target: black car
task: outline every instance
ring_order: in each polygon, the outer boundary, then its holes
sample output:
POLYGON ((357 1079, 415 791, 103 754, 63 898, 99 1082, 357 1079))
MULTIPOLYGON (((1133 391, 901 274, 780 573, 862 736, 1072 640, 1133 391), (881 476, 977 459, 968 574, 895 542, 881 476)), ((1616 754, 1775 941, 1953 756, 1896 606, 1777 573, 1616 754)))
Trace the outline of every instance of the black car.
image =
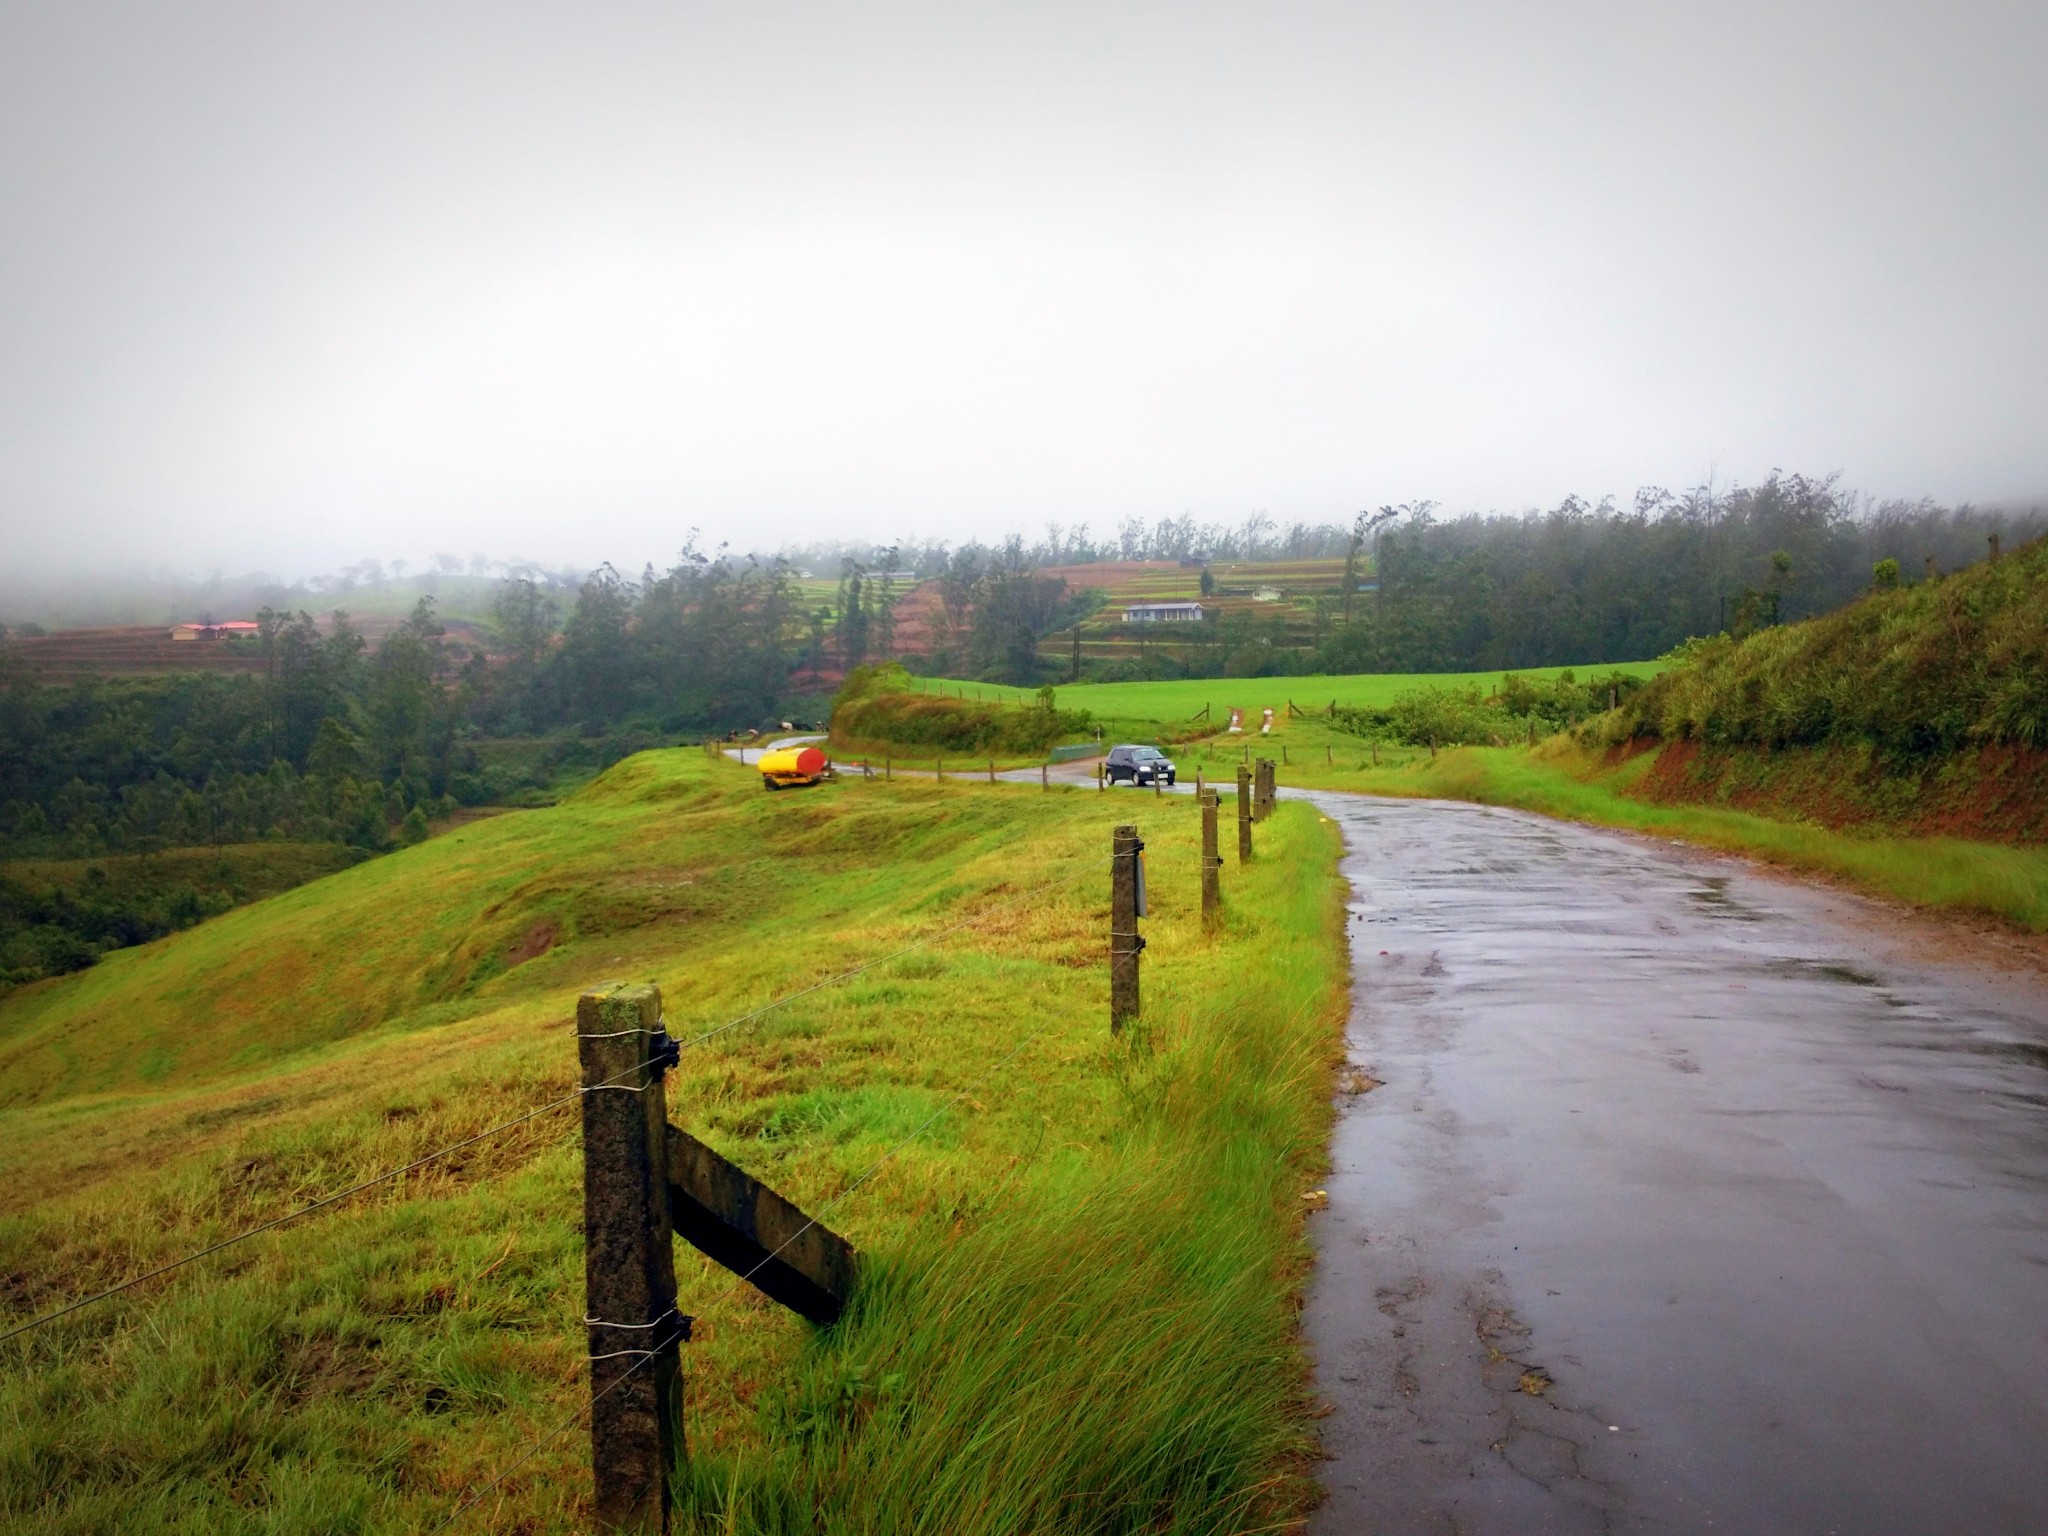
POLYGON ((1176 782, 1176 765, 1155 748, 1141 745, 1119 745, 1112 748, 1106 760, 1105 771, 1110 782, 1126 782, 1149 785, 1161 782, 1170 786, 1176 782))

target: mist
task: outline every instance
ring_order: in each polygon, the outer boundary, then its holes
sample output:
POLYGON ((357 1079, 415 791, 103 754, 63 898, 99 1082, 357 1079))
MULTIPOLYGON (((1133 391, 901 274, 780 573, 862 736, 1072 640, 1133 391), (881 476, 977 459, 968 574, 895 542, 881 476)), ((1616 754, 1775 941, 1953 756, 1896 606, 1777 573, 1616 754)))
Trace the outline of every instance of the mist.
POLYGON ((671 560, 691 529, 739 548, 924 537, 960 540, 1143 515, 1340 523, 1359 507, 1428 498, 1453 511, 1555 506, 1563 497, 1840 470, 1874 497, 1997 503, 2047 490, 2048 120, 2037 104, 2048 12, 2012 4, 1663 7, 1493 4, 1130 7, 521 7, 13 6, 0 15, 0 506, 10 561, 54 572, 126 565, 311 575, 364 558, 514 557, 558 569, 671 560))

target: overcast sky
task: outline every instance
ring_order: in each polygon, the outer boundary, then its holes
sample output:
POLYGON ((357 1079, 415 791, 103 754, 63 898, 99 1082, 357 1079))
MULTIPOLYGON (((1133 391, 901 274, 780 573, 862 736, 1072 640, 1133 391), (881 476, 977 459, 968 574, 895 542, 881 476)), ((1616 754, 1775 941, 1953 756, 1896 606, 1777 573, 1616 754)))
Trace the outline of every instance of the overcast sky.
POLYGON ((832 536, 978 535, 1163 513, 1341 520, 1359 507, 1426 496, 1463 510, 1806 469, 1881 495, 1993 499, 2048 491, 2048 4, 2009 3, 1594 3, 823 5, 94 4, 0 0, 0 517, 9 559, 142 560, 299 573, 356 558, 482 552, 568 562, 665 560, 691 525, 744 546, 832 536))

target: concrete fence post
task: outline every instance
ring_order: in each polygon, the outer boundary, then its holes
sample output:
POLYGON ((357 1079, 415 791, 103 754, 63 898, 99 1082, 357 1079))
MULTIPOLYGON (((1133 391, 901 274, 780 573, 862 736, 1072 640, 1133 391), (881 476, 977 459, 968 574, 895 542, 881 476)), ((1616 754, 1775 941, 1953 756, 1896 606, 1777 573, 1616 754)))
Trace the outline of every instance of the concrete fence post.
POLYGON ((590 1424, 597 1524, 609 1532, 668 1532, 670 1469, 684 1449, 680 1413, 680 1342, 688 1336, 689 1322, 677 1314, 668 1191, 664 1073, 669 1060, 658 989, 650 985, 615 985, 581 996, 577 1011, 584 1167, 587 1329, 591 1400, 590 1424))
POLYGON ((1111 932, 1110 936, 1111 1032, 1120 1033, 1126 1022, 1136 1019, 1140 1014, 1139 955, 1145 944, 1138 931, 1138 919, 1144 915, 1142 857, 1143 845, 1133 824, 1118 825, 1113 832, 1111 932))

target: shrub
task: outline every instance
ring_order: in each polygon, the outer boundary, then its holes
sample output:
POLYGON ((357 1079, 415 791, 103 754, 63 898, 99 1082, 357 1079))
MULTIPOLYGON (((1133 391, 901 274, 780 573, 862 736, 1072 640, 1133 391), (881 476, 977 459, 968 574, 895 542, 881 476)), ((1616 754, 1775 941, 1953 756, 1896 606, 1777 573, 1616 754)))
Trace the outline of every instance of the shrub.
POLYGON ((1041 688, 1033 704, 1017 706, 917 692, 908 673, 894 664, 853 670, 834 702, 829 730, 835 746, 879 744, 967 754, 1043 752, 1065 738, 1085 733, 1094 723, 1086 711, 1059 711, 1052 687, 1041 688))
POLYGON ((1834 614, 1737 638, 1715 636, 1691 642, 1671 654, 1675 663, 1588 735, 1609 743, 1640 737, 1771 747, 1866 744, 1894 756, 1928 756, 1975 745, 2048 746, 2048 540, 2036 540, 2002 560, 1985 562, 1947 577, 1886 590, 1880 571, 1874 592, 1834 614))

